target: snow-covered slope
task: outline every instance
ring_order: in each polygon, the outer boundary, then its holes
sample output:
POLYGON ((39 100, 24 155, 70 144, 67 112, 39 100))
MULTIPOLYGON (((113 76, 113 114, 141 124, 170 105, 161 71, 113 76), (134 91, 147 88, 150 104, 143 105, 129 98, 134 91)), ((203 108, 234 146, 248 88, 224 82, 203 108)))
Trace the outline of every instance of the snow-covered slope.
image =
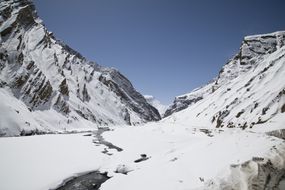
POLYGON ((153 96, 151 95, 144 95, 144 97, 149 104, 156 108, 159 112, 161 116, 162 118, 168 106, 163 104, 153 96))
POLYGON ((187 123, 191 121, 191 124, 198 126, 211 127, 234 127, 249 128, 267 123, 281 127, 285 125, 285 85, 284 81, 285 77, 285 32, 276 32, 270 34, 258 35, 245 37, 239 53, 226 64, 219 73, 218 77, 208 84, 187 94, 176 97, 175 101, 166 112, 164 116, 169 116, 164 120, 187 123))
POLYGON ((131 83, 121 74, 116 69, 103 67, 93 62, 88 61, 77 52, 73 50, 61 41, 56 40, 52 33, 47 31, 41 20, 37 16, 34 6, 30 0, 7 0, 0 3, 0 85, 1 111, 9 116, 7 117, 1 116, 1 125, 0 127, 1 135, 17 135, 21 133, 27 133, 44 131, 58 129, 67 129, 81 127, 103 125, 122 125, 126 124, 131 125, 149 121, 156 121, 160 119, 158 111, 146 102, 143 96, 135 90, 131 83), (34 131, 37 127, 38 131, 34 131))
POLYGON ((285 145, 284 140, 268 136, 263 133, 250 132, 246 130, 238 129, 197 129, 189 123, 184 125, 175 123, 173 124, 160 123, 154 124, 148 124, 144 127, 137 128, 131 127, 116 129, 105 134, 104 137, 124 150, 120 153, 114 155, 116 162, 113 163, 113 167, 120 164, 124 166, 129 173, 125 175, 114 173, 112 178, 102 185, 102 190, 112 190, 119 186, 121 189, 128 190, 134 189, 139 190, 149 189, 156 190, 160 189, 167 190, 195 190, 199 189, 204 190, 226 190, 230 189, 234 190, 259 189, 271 189, 277 185, 284 174, 285 162, 285 145), (148 159, 138 163, 133 163, 142 154, 146 154, 148 159))
MULTIPOLYGON (((33 190, 43 190, 55 188, 66 179, 77 174, 95 170, 108 173, 111 178, 101 186, 100 190, 113 190, 117 189, 130 190, 195 190, 199 189, 220 190, 241 190, 252 189, 256 190, 263 189, 271 189, 278 184, 285 172, 285 144, 283 140, 260 133, 251 132, 239 129, 228 129, 222 130, 218 129, 208 130, 195 129, 188 125, 151 123, 143 127, 120 127, 103 134, 104 138, 123 149, 119 152, 98 143, 95 147, 93 142, 99 140, 91 135, 86 134, 52 135, 35 136, 12 138, 0 138, 0 150, 1 154, 0 161, 0 189, 7 189, 20 190, 24 189, 33 190), (139 159, 141 154, 146 154, 147 159, 140 162, 133 162, 139 159)), ((283 190, 281 187, 275 190, 283 190)))

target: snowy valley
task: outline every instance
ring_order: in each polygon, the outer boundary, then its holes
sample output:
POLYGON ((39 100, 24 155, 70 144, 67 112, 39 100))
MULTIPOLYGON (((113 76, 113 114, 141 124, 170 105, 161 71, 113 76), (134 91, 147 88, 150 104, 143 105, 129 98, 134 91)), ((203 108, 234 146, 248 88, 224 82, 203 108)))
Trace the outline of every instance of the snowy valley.
POLYGON ((234 190, 285 189, 285 35, 285 31, 245 37, 237 54, 224 65, 217 77, 205 85, 187 94, 177 96, 172 104, 167 107, 150 95, 143 96, 135 90, 130 81, 116 69, 104 67, 86 59, 68 46, 54 37, 45 27, 42 20, 38 16, 31 0, 6 0, 0 2, 0 150, 0 190, 92 189, 111 190, 117 189, 128 190, 200 190, 204 189, 213 190, 234 190), (89 183, 80 181, 71 185, 71 180, 94 171, 106 176, 106 180, 89 183))

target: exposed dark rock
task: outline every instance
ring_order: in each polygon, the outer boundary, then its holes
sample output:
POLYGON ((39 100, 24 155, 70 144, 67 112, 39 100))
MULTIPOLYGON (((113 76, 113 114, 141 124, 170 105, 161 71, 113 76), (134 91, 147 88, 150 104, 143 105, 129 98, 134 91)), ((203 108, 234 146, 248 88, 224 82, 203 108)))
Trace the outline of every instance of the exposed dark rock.
POLYGON ((53 107, 54 107, 55 110, 59 111, 59 112, 64 114, 65 115, 66 115, 70 113, 70 109, 68 103, 60 96, 62 95, 59 95, 56 101, 56 102, 53 107))
POLYGON ((217 113, 215 117, 217 118, 216 121, 216 128, 224 127, 223 126, 223 119, 231 112, 229 110, 226 110, 222 111, 221 113, 221 111, 217 113))
POLYGON ((126 108, 123 113, 124 120, 128 123, 127 124, 131 125, 130 115, 128 110, 126 108))
POLYGON ((4 20, 6 20, 11 16, 12 10, 11 6, 7 6, 6 8, 2 10, 1 15, 4 20))
POLYGON ((283 104, 283 106, 281 108, 281 113, 284 113, 285 111, 285 104, 283 104))
POLYGON ((43 86, 39 92, 39 98, 42 100, 47 101, 51 95, 53 91, 52 87, 49 81, 47 81, 44 86, 43 86))
POLYGON ((8 85, 7 84, 7 83, 3 81, 0 80, 0 88, 2 88, 8 85))
POLYGON ((228 128, 235 128, 236 127, 233 122, 228 122, 227 127, 228 128))
POLYGON ((251 84, 255 77, 252 78, 246 83, 244 87, 247 87, 251 84))
POLYGON ((86 173, 77 175, 79 176, 73 177, 72 177, 64 181, 62 185, 53 190, 99 190, 99 189, 101 185, 102 184, 110 178, 111 177, 108 177, 107 173, 101 173, 97 171, 86 173))
POLYGON ((212 137, 215 135, 212 135, 212 131, 208 129, 199 129, 199 130, 207 135, 207 136, 212 137))
POLYGON ((149 104, 147 102, 143 96, 135 90, 129 80, 116 70, 112 70, 107 72, 103 72, 103 74, 99 77, 99 81, 103 83, 105 85, 118 96, 121 97, 123 102, 132 110, 137 113, 146 121, 156 121, 161 119, 160 116, 159 112, 153 107, 149 104))
POLYGON ((269 189, 276 189, 283 176, 285 173, 285 169, 281 169, 274 167, 270 160, 266 161, 263 160, 265 159, 259 159, 257 160, 252 160, 255 161, 258 165, 258 173, 252 180, 250 185, 252 190, 269 189))
POLYGON ((39 129, 34 129, 32 130, 21 130, 20 135, 21 136, 28 136, 37 135, 41 135, 46 134, 46 132, 38 130, 39 129))
POLYGON ((150 157, 149 158, 146 154, 142 154, 140 155, 141 157, 133 162, 137 163, 148 160, 150 157))
POLYGON ((61 83, 59 86, 59 90, 62 95, 69 96, 69 88, 68 87, 66 77, 61 83))
POLYGON ((214 123, 216 119, 216 116, 213 116, 211 122, 214 123))
POLYGON ((23 62, 24 57, 22 52, 21 52, 18 57, 18 60, 17 60, 19 64, 22 64, 23 62))
POLYGON ((266 122, 268 120, 263 120, 261 119, 263 118, 259 117, 257 122, 255 123, 258 124, 262 124, 266 122))
POLYGON ((91 98, 88 93, 86 86, 86 84, 84 84, 82 92, 82 100, 83 102, 87 101, 87 103, 90 99, 91 98))
POLYGON ((265 115, 266 113, 269 109, 270 108, 266 107, 262 109, 262 115, 265 115))
POLYGON ((244 112, 244 110, 241 110, 241 111, 237 113, 236 118, 239 118, 244 112))
POLYGON ((22 87, 26 82, 28 80, 29 76, 27 75, 22 75, 18 77, 17 77, 14 82, 14 85, 12 85, 16 88, 22 87))
MULTIPOLYGON (((76 113, 83 118, 87 120, 91 121, 95 123, 97 122, 97 120, 94 114, 87 108, 82 107, 81 110, 75 110, 76 113)), ((105 122, 99 122, 99 124, 103 125, 107 125, 107 123, 105 122)))
POLYGON ((175 98, 173 105, 168 108, 164 114, 164 117, 166 117, 170 115, 175 112, 181 111, 181 110, 185 109, 191 105, 194 104, 199 101, 203 99, 203 97, 202 96, 196 97, 187 98, 187 96, 183 96, 175 98))
POLYGON ((266 133, 267 135, 272 136, 285 140, 285 129, 279 129, 281 130, 277 130, 271 131, 266 133))
POLYGON ((241 127, 243 130, 247 128, 248 127, 248 123, 246 121, 241 127))
POLYGON ((35 63, 34 61, 30 61, 28 65, 26 66, 27 70, 30 70, 34 67, 35 63))
POLYGON ((31 104, 32 109, 38 109, 36 108, 47 103, 50 99, 52 95, 53 91, 53 89, 49 81, 41 80, 43 81, 39 84, 38 82, 37 85, 33 90, 33 93, 28 95, 28 97, 23 97, 24 102, 27 102, 24 100, 29 99, 31 100, 27 103, 31 104), (32 97, 31 99, 29 98, 32 97))

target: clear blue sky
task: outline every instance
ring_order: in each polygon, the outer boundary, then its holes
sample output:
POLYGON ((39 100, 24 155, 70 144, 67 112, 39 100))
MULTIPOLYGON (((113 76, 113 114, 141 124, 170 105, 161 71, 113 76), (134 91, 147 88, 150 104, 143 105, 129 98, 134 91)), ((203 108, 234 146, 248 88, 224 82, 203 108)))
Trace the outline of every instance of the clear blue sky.
POLYGON ((163 103, 170 103, 178 95, 189 92, 194 88, 204 84, 216 76, 220 69, 238 50, 244 35, 273 32, 279 30, 285 30, 285 0, 279 0, 67 0, 35 0, 38 13, 43 20, 48 29, 54 33, 56 37, 64 41, 74 49, 78 51, 85 57, 102 65, 116 68, 128 78, 140 93, 153 95, 163 103))

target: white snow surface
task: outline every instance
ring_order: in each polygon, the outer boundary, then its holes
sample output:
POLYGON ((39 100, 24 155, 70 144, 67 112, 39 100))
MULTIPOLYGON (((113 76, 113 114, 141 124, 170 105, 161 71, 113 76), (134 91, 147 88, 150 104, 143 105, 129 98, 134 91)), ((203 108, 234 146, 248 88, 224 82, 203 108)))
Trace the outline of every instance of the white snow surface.
POLYGON ((190 125, 185 125, 158 123, 151 123, 138 127, 117 127, 112 131, 106 132, 102 135, 108 141, 123 149, 123 151, 109 150, 113 155, 103 155, 104 145, 96 146, 92 143, 93 137, 82 134, 52 135, 0 138, 0 150, 1 154, 0 161, 0 189, 18 190, 22 189, 37 190, 43 190, 56 187, 65 179, 83 172, 95 170, 106 171, 111 178, 102 185, 101 190, 112 190, 116 189, 133 190, 143 190, 147 189, 154 190, 161 189, 165 190, 204 189, 218 189, 221 181, 231 177, 239 184, 244 184, 247 180, 236 176, 232 176, 231 164, 241 164, 255 157, 264 157, 270 159, 280 168, 284 167, 285 159, 285 145, 283 140, 268 136, 263 133, 234 129, 220 130, 216 129, 210 131, 210 136, 190 125), (138 163, 133 162, 145 153, 149 159, 138 163), (130 172, 126 175, 114 172, 123 169, 130 172), (277 149, 272 149, 273 145, 277 149))
POLYGON ((45 190, 54 187, 66 177, 84 171, 99 169, 105 158, 103 154, 100 153, 101 147, 97 147, 92 144, 92 139, 87 137, 83 137, 81 133, 74 135, 50 135, 15 138, 0 138, 0 148, 1 152, 6 154, 1 154, 0 173, 0 189, 7 190, 27 189, 28 190, 45 190))
MULTIPOLYGON (((273 138, 261 133, 255 133, 239 130, 227 130, 223 131, 215 130, 210 131, 213 136, 210 137, 197 129, 189 126, 177 125, 165 125, 161 124, 150 124, 140 128, 126 128, 117 130, 105 134, 104 137, 124 149, 116 160, 125 161, 123 163, 134 170, 126 176, 118 174, 120 177, 116 175, 104 184, 102 189, 107 190, 116 189, 117 186, 125 190, 138 189, 136 190, 151 189, 162 189, 166 190, 181 189, 213 189, 219 185, 220 178, 225 179, 230 176, 231 171, 230 164, 240 164, 246 161, 251 160, 253 156, 260 157, 267 157, 273 160, 276 159, 281 164, 280 168, 284 167, 284 151, 285 145, 283 140, 273 138), (140 154, 145 154, 151 158, 138 164, 130 163, 134 160, 138 158, 140 154), (271 150, 272 146, 277 146, 278 151, 271 150), (208 181, 211 181, 216 185, 208 186, 208 181)), ((246 182, 241 180, 241 184, 246 182)))

